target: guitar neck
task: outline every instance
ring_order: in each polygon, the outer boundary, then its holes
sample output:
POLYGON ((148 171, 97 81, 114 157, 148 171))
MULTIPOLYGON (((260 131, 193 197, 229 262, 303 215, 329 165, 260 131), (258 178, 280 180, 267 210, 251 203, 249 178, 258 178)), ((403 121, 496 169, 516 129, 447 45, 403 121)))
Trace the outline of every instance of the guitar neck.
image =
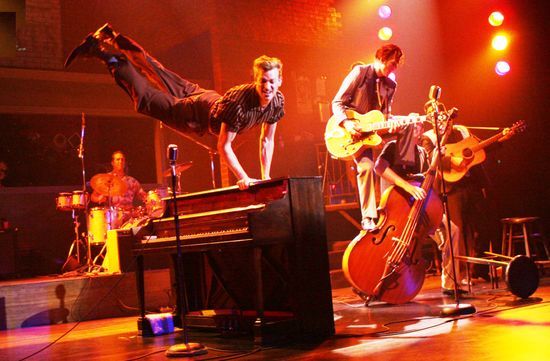
POLYGON ((505 135, 501 132, 502 133, 498 133, 491 137, 480 142, 476 145, 471 148, 473 152, 475 152, 488 146, 494 143, 504 137, 505 135))
POLYGON ((368 124, 369 131, 375 131, 384 129, 388 129, 395 126, 399 126, 412 124, 426 121, 426 116, 422 116, 413 118, 409 117, 402 117, 394 116, 390 120, 382 122, 372 123, 368 124))

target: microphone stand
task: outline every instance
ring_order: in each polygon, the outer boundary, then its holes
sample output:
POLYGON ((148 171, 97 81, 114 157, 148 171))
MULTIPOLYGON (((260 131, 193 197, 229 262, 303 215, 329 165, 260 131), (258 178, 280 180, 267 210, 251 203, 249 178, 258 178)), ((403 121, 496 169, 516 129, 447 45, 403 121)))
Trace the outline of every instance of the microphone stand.
MULTIPOLYGON (((86 120, 84 111, 81 115, 81 128, 80 143, 78 149, 78 157, 81 161, 82 181, 82 188, 84 200, 84 212, 86 231, 85 237, 86 241, 85 247, 86 249, 86 258, 87 266, 89 265, 89 261, 91 257, 91 254, 87 232, 88 228, 88 197, 86 191, 86 176, 85 167, 84 146, 85 130, 86 120)), ((75 238, 76 246, 77 260, 80 269, 81 263, 81 259, 80 252, 81 242, 79 232, 79 228, 80 224, 78 221, 78 216, 75 209, 72 210, 75 226, 76 240, 75 238)))
POLYGON ((88 233, 88 216, 89 212, 88 205, 89 205, 88 196, 86 190, 86 179, 85 164, 84 149, 85 127, 86 121, 85 117, 85 113, 82 113, 81 118, 81 138, 79 147, 78 152, 78 156, 81 160, 82 176, 82 190, 84 195, 85 201, 84 213, 86 229, 85 237, 86 241, 86 268, 87 272, 93 272, 93 264, 91 252, 91 248, 90 241, 88 233))
MULTIPOLYGON (((84 156, 84 147, 85 125, 85 113, 82 113, 81 118, 81 132, 80 143, 78 151, 78 156, 81 160, 82 176, 82 183, 83 187, 81 191, 86 192, 86 182, 84 156)), ((88 203, 86 200, 86 211, 88 203)))
POLYGON ((184 344, 177 344, 172 346, 166 351, 166 355, 171 356, 196 356, 208 353, 206 349, 201 343, 189 343, 188 331, 186 321, 186 313, 188 309, 188 303, 186 291, 181 246, 178 209, 177 205, 176 182, 177 178, 176 171, 176 167, 177 147, 170 149, 170 144, 168 153, 171 171, 171 175, 172 187, 173 213, 175 229, 176 245, 176 268, 175 273, 176 277, 177 299, 177 312, 180 318, 184 341, 184 344))
POLYGON ((215 172, 215 157, 218 153, 216 149, 208 145, 201 142, 189 135, 175 128, 165 124, 161 122, 162 126, 167 127, 181 136, 189 140, 205 150, 208 151, 210 160, 210 165, 211 177, 212 189, 217 188, 215 172))
POLYGON ((451 317, 475 313, 476 311, 475 306, 468 304, 460 304, 460 296, 456 269, 453 242, 458 242, 458 240, 453 240, 451 232, 451 217, 448 202, 448 197, 446 189, 446 183, 443 174, 443 167, 441 147, 441 137, 439 131, 439 104, 437 100, 439 96, 440 91, 437 91, 435 97, 429 96, 433 99, 429 102, 433 110, 434 126, 434 130, 436 137, 436 147, 435 149, 438 153, 438 167, 441 178, 441 197, 444 208, 444 213, 446 216, 447 240, 449 241, 450 253, 451 257, 454 288, 454 293, 456 304, 452 307, 443 307, 440 313, 440 317, 451 317))

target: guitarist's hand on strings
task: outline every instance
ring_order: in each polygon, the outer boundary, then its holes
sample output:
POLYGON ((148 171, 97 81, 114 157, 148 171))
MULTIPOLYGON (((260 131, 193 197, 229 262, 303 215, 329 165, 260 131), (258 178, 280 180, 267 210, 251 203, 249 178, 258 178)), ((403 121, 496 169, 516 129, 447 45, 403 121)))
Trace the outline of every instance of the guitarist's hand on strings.
MULTIPOLYGON (((388 133, 390 134, 394 134, 400 132, 403 128, 404 127, 396 124, 390 123, 391 124, 389 128, 388 129, 388 133)), ((391 114, 388 114, 387 119, 387 120, 391 120, 391 114)))
POLYGON ((347 130, 352 137, 354 139, 358 139, 361 135, 359 124, 355 121, 353 120, 347 119, 342 122, 342 126, 347 130))

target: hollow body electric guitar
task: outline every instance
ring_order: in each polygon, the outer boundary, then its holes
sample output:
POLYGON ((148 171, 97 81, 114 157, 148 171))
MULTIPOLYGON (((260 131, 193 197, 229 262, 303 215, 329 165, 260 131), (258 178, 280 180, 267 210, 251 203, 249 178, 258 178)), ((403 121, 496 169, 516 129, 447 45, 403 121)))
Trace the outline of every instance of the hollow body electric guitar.
POLYGON ((443 158, 443 177, 446 182, 453 183, 459 181, 468 171, 472 167, 483 162, 486 158, 484 148, 496 142, 501 142, 510 138, 514 135, 524 130, 526 126, 524 121, 520 120, 511 127, 504 130, 485 140, 481 141, 474 137, 470 136, 456 143, 446 145, 445 155, 443 158))
POLYGON ((360 114, 350 109, 346 111, 347 119, 356 121, 359 125, 361 136, 355 139, 345 128, 341 126, 339 121, 333 116, 328 120, 325 131, 325 142, 327 149, 332 156, 339 159, 351 159, 364 148, 378 146, 382 141, 381 136, 376 131, 386 130, 392 127, 424 122, 429 120, 427 116, 392 116, 386 121, 383 113, 377 110, 372 110, 365 114, 360 114))

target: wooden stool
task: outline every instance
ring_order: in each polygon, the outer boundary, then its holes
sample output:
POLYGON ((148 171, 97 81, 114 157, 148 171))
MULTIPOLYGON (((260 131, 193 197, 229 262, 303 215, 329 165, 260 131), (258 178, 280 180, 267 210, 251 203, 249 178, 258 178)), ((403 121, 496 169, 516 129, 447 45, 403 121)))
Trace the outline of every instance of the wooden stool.
MULTIPOLYGON (((548 245, 548 241, 543 237, 542 228, 539 221, 540 217, 516 217, 514 218, 505 218, 501 219, 502 226, 502 236, 501 253, 510 257, 514 256, 514 244, 523 242, 526 256, 531 257, 532 253, 530 242, 535 246, 536 246, 537 241, 542 243, 547 259, 550 259, 550 253, 548 245)), ((540 257, 535 247, 535 255, 540 257)))

